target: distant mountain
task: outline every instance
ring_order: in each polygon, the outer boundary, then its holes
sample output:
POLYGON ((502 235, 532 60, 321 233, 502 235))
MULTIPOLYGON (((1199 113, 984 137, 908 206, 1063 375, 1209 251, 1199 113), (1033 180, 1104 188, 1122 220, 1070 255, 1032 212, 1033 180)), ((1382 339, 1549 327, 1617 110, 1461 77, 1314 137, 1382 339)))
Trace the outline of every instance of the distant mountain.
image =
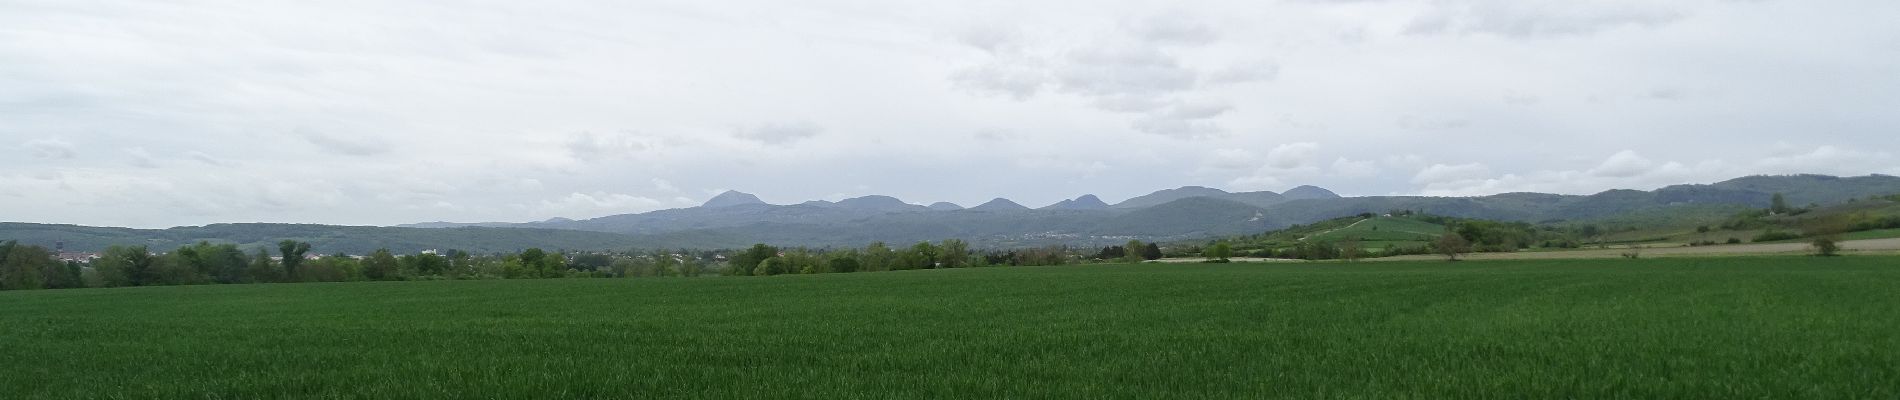
POLYGON ((729 190, 710 199, 699 207, 705 208, 717 208, 748 205, 763 205, 767 204, 754 195, 736 191, 729 190))
POLYGON ((1222 190, 1198 186, 1184 186, 1179 188, 1162 190, 1125 200, 1111 207, 1119 209, 1132 209, 1150 207, 1182 199, 1194 197, 1203 197, 1222 198, 1231 194, 1222 190))
POLYGON ((1110 206, 1091 193, 1074 199, 1065 200, 1040 208, 1043 210, 1097 210, 1108 209, 1110 206))
POLYGON ((927 206, 928 209, 936 211, 955 211, 965 209, 962 206, 948 202, 936 202, 927 206))
POLYGON ((1223 199, 1257 207, 1265 207, 1284 202, 1289 199, 1280 194, 1269 191, 1248 192, 1232 193, 1217 189, 1198 186, 1186 186, 1178 188, 1158 191, 1126 200, 1110 207, 1118 209, 1135 209, 1149 207, 1188 198, 1201 197, 1223 199))
POLYGON ((872 195, 842 200, 836 203, 837 206, 850 209, 872 211, 890 212, 905 211, 916 211, 927 210, 928 207, 906 203, 896 198, 886 196, 872 195))
POLYGON ((756 243, 796 246, 857 246, 874 241, 893 243, 960 238, 982 247, 1117 244, 1132 238, 1144 240, 1181 240, 1259 232, 1355 214, 1407 210, 1452 217, 1533 222, 1580 221, 1634 216, 1657 217, 1719 218, 1740 209, 1766 207, 1775 192, 1797 205, 1842 203, 1848 200, 1900 193, 1900 178, 1882 175, 1844 178, 1814 175, 1744 177, 1711 184, 1675 185, 1651 191, 1611 190, 1589 195, 1512 193, 1475 197, 1376 196, 1364 197, 1328 197, 1330 190, 1302 187, 1287 191, 1288 195, 1265 192, 1232 193, 1194 186, 1159 191, 1107 207, 1090 195, 1034 210, 1003 198, 955 213, 955 204, 912 205, 887 196, 867 196, 835 202, 818 201, 791 205, 770 205, 740 191, 721 194, 703 206, 576 220, 557 219, 521 224, 467 224, 433 223, 394 228, 272 224, 243 224, 149 230, 34 224, 0 224, 0 240, 15 239, 37 244, 66 241, 70 250, 96 250, 110 244, 149 244, 161 249, 199 240, 265 245, 286 238, 322 243, 318 251, 375 249, 456 248, 473 251, 506 251, 527 247, 610 250, 631 248, 740 247, 756 243))
POLYGON ((1008 199, 1002 198, 996 198, 977 206, 969 208, 970 211, 1015 211, 1030 210, 1028 208, 1008 199))
POLYGON ((1331 191, 1320 187, 1308 185, 1303 185, 1294 188, 1282 193, 1285 199, 1292 200, 1323 199, 1332 199, 1342 197, 1331 191))

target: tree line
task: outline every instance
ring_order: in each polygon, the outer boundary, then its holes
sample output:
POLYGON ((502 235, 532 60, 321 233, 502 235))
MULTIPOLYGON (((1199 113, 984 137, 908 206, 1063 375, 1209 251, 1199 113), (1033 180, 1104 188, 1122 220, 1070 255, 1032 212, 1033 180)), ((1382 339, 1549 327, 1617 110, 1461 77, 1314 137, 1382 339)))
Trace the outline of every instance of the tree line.
POLYGON ((1102 249, 1093 260, 1066 246, 997 250, 974 250, 963 240, 953 239, 895 247, 878 241, 862 248, 784 248, 763 244, 735 251, 677 250, 572 253, 531 248, 519 252, 478 255, 458 250, 399 255, 385 248, 360 256, 342 254, 318 255, 307 242, 283 240, 274 247, 258 247, 247 251, 236 244, 201 242, 158 253, 146 246, 111 246, 87 262, 57 260, 53 252, 43 247, 0 241, 0 290, 219 284, 468 279, 617 278, 690 277, 718 275, 749 276, 890 271, 970 267, 1063 265, 1084 262, 1117 262, 1159 259, 1162 250, 1157 244, 1135 241, 1102 249))

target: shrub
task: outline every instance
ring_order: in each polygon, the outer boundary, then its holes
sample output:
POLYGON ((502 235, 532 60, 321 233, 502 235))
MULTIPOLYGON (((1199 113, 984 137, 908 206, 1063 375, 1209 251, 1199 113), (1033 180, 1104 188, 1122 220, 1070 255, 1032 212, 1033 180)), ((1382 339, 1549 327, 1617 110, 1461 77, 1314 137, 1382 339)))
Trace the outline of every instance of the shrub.
POLYGON ((1811 244, 1815 251, 1815 256, 1834 256, 1838 255, 1839 247, 1835 240, 1827 237, 1821 237, 1815 239, 1811 244))
POLYGON ((1802 236, 1793 233, 1768 230, 1752 239, 1753 242, 1764 242, 1797 239, 1802 236))

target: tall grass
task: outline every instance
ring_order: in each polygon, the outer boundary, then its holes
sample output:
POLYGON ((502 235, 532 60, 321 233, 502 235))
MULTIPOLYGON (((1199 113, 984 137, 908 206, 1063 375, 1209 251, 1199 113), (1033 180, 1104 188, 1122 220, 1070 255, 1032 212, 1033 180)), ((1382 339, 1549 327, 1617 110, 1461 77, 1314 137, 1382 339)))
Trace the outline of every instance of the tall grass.
POLYGON ((0 392, 11 398, 267 398, 304 397, 441 398, 683 397, 690 398, 1471 398, 1896 398, 1900 387, 1900 259, 1868 257, 1762 258, 1236 265, 1146 265, 938 270, 861 274, 706 279, 461 281, 163 287, 0 293, 0 392))

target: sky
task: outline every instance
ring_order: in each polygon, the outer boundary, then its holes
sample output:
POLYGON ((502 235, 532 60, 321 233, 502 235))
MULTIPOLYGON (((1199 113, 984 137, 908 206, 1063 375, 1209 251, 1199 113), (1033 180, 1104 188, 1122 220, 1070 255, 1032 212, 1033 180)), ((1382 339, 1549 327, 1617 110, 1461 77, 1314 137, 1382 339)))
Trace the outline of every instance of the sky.
POLYGON ((881 194, 920 204, 949 201, 969 206, 1000 196, 1034 207, 1089 193, 1114 202, 1160 189, 1192 185, 1251 192, 1313 184, 1347 195, 1463 196, 1522 191, 1579 194, 1717 181, 1754 174, 1900 175, 1900 3, 1889 0, 1383 0, 1108 1, 230 1, 0 0, 0 221, 153 227, 247 221, 379 225, 432 221, 517 221, 591 217, 693 206, 724 190, 741 190, 778 204, 881 194))

